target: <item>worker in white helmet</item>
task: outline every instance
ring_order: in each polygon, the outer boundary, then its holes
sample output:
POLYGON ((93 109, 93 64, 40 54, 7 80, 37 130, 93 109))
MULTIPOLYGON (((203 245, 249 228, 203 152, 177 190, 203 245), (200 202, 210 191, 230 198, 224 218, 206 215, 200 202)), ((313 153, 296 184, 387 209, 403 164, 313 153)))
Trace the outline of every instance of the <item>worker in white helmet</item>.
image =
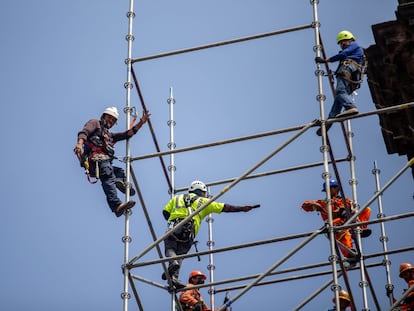
MULTIPOLYGON (((150 114, 144 111, 139 122, 130 129, 124 132, 114 133, 109 131, 117 121, 120 116, 116 107, 108 107, 103 112, 100 119, 95 119, 89 120, 78 134, 77 144, 75 146, 74 151, 80 160, 82 166, 87 165, 90 177, 99 177, 108 204, 113 213, 119 218, 126 210, 131 208, 135 205, 135 201, 122 202, 118 197, 117 188, 122 192, 125 193, 128 185, 125 184, 125 173, 123 169, 112 165, 114 153, 114 144, 118 141, 125 140, 135 135, 142 126, 149 118, 150 114)), ((130 195, 135 195, 135 190, 130 187, 130 195)))
MULTIPOLYGON (((259 205, 236 206, 232 205, 213 201, 190 220, 170 235, 164 241, 166 257, 173 257, 179 255, 187 254, 193 244, 194 238, 198 233, 202 220, 211 213, 232 212, 247 212, 254 208, 259 207, 259 205)), ((185 218, 209 201, 207 191, 207 187, 202 181, 196 180, 191 183, 188 190, 189 194, 178 195, 172 198, 163 209, 163 216, 168 222, 168 230, 171 230, 185 218)), ((178 277, 182 259, 170 261, 168 269, 169 274, 173 281, 178 281, 178 277)), ((166 276, 163 272, 162 279, 167 280, 166 276)))

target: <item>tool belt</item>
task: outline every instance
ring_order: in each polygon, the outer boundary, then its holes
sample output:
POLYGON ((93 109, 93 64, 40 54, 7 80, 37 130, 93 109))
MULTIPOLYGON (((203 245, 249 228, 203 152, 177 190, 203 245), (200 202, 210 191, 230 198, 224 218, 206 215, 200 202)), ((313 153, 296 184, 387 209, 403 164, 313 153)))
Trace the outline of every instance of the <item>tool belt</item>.
POLYGON ((340 65, 335 73, 336 76, 340 76, 349 83, 352 92, 359 88, 362 82, 363 69, 363 66, 355 61, 351 59, 347 59, 343 61, 342 61, 340 65))
MULTIPOLYGON (((190 220, 173 233, 172 235, 177 241, 184 242, 188 242, 194 239, 195 234, 194 221, 190 220)), ((177 218, 168 222, 168 229, 171 230, 180 223, 183 219, 181 218, 177 218)))

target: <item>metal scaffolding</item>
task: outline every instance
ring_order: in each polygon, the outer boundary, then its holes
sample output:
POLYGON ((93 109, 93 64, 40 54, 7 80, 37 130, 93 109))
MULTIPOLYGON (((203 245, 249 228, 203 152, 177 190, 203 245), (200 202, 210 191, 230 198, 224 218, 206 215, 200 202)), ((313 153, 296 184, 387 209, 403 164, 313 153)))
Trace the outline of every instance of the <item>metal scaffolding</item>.
MULTIPOLYGON (((369 310, 367 295, 369 281, 368 268, 385 266, 387 278, 386 287, 390 294, 390 307, 394 302, 392 293, 393 287, 390 276, 389 255, 394 253, 412 251, 414 247, 410 247, 389 251, 387 244, 388 239, 385 233, 385 222, 414 216, 414 213, 386 217, 383 211, 381 197, 385 190, 406 170, 414 163, 412 158, 382 189, 379 182, 379 170, 375 162, 373 171, 377 190, 374 196, 359 208, 359 212, 355 214, 343 225, 337 228, 333 224, 330 189, 326 187, 326 197, 328 204, 328 221, 326 225, 314 231, 227 247, 214 249, 213 232, 213 217, 207 218, 209 235, 208 240, 209 250, 168 258, 163 256, 160 244, 165 238, 179 229, 195 215, 199 213, 211 202, 215 201, 242 181, 297 170, 303 170, 313 167, 323 166, 322 177, 327 185, 333 175, 329 168, 333 166, 336 179, 341 180, 335 164, 342 162, 349 162, 353 202, 358 207, 357 184, 351 125, 352 119, 365 117, 414 107, 414 102, 368 112, 341 119, 326 119, 324 110, 326 97, 323 92, 323 79, 325 72, 318 63, 315 72, 318 86, 317 93, 317 100, 319 104, 320 119, 304 124, 292 127, 194 146, 176 149, 174 133, 174 100, 172 87, 168 100, 170 116, 168 123, 170 130, 169 151, 160 151, 150 120, 148 122, 157 152, 135 157, 130 156, 130 144, 127 140, 125 161, 126 165, 126 180, 128 186, 133 181, 153 242, 132 258, 129 253, 130 235, 130 213, 125 214, 124 252, 123 276, 124 280, 122 296, 123 302, 123 310, 127 311, 131 296, 129 292, 131 288, 139 310, 144 310, 141 301, 142 297, 135 282, 143 282, 171 294, 171 310, 181 309, 180 304, 176 304, 177 292, 166 286, 132 273, 133 269, 161 264, 171 286, 171 280, 167 272, 168 260, 204 256, 209 257, 210 283, 195 287, 209 287, 211 309, 215 307, 215 293, 233 290, 240 290, 226 302, 214 310, 222 310, 233 304, 254 287, 289 281, 296 281, 321 275, 331 275, 332 279, 328 281, 294 309, 299 310, 329 286, 334 293, 336 309, 339 310, 339 293, 340 287, 338 280, 341 276, 346 280, 347 269, 344 268, 335 239, 335 231, 350 228, 354 231, 359 259, 359 268, 350 268, 350 270, 359 270, 363 302, 363 310, 369 310), (223 189, 197 210, 178 224, 173 230, 157 235, 152 225, 140 187, 132 166, 132 162, 157 157, 161 163, 171 197, 187 189, 175 187, 175 154, 230 144, 289 132, 293 132, 292 136, 239 176, 207 183, 208 186, 224 185, 223 189), (237 249, 259 247, 263 245, 301 238, 299 243, 282 258, 257 275, 244 276, 233 279, 216 281, 214 275, 214 254, 233 251, 237 249), (310 129, 315 127, 322 127, 321 145, 322 161, 317 163, 310 163, 259 174, 251 174, 257 169, 310 129), (375 200, 378 200, 379 209, 378 218, 365 224, 379 223, 381 227, 381 240, 384 252, 373 254, 363 254, 360 232, 360 223, 355 223, 357 216, 375 200), (327 234, 329 238, 330 254, 328 262, 281 270, 276 269, 320 234, 327 234), (327 133, 327 125, 334 122, 341 123, 348 155, 339 159, 334 159, 327 133), (263 279, 286 273, 303 271, 328 266, 329 270, 313 273, 291 276, 281 279, 263 279), (160 259, 143 262, 138 261, 154 247, 160 259), (383 257, 383 263, 365 264, 365 258, 383 257), (166 155, 170 155, 169 175, 162 157, 166 155), (216 288, 224 285, 247 280, 247 284, 216 288)), ((126 95, 126 128, 130 129, 131 103, 131 90, 135 86, 143 110, 147 111, 134 69, 133 64, 150 60, 262 38, 312 28, 314 36, 315 44, 314 48, 315 56, 325 56, 321 39, 317 0, 310 0, 313 12, 313 20, 310 24, 251 36, 134 59, 132 55, 134 7, 134 0, 129 0, 127 41, 128 51, 125 63, 127 67, 127 78, 125 83, 126 95)), ((129 200, 129 187, 127 187, 126 200, 129 200)), ((356 310, 354 303, 351 309, 356 310)))

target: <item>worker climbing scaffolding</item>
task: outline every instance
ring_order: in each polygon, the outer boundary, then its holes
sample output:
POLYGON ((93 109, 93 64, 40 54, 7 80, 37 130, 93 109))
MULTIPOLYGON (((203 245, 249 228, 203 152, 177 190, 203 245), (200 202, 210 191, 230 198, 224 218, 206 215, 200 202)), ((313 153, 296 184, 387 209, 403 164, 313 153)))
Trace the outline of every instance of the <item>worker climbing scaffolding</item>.
MULTIPOLYGON (((117 189, 124 193, 126 192, 128 186, 125 182, 125 173, 123 169, 112 165, 115 151, 114 146, 116 142, 128 139, 135 135, 142 126, 149 118, 149 113, 144 112, 139 122, 134 126, 126 131, 118 133, 113 133, 109 131, 117 121, 120 116, 116 107, 108 107, 102 113, 100 119, 92 119, 87 122, 79 133, 76 145, 74 151, 80 161, 81 166, 85 168, 88 178, 96 178, 95 182, 100 178, 104 194, 105 192, 107 202, 112 212, 119 218, 126 210, 131 208, 135 205, 135 201, 131 200, 123 203, 117 196, 117 189)), ((134 189, 130 187, 130 195, 136 193, 134 189)))
MULTIPOLYGON (((338 33, 336 43, 341 47, 341 51, 337 54, 331 57, 325 59, 317 56, 314 60, 318 63, 340 62, 335 72, 336 79, 335 98, 329 114, 328 119, 344 117, 358 114, 358 110, 353 100, 352 95, 355 90, 360 87, 360 83, 362 82, 362 76, 366 69, 366 64, 363 49, 358 45, 354 36, 350 31, 345 30, 338 33), (345 111, 341 112, 343 108, 345 111)), ((326 131, 332 126, 332 122, 326 125, 326 131)), ((322 134, 321 129, 318 128, 317 135, 321 136, 322 134)))
MULTIPOLYGON (((188 222, 172 233, 164 240, 165 250, 165 256, 169 257, 173 257, 177 255, 187 254, 193 244, 194 239, 198 232, 202 221, 205 217, 212 213, 231 212, 247 212, 260 205, 254 205, 236 206, 228 204, 216 202, 210 202, 200 213, 196 215, 188 222)), ((167 203, 162 212, 164 217, 168 222, 168 231, 172 230, 185 218, 204 205, 209 201, 208 196, 208 191, 207 187, 202 181, 196 180, 191 183, 188 189, 188 194, 175 196, 167 203)), ((182 263, 182 259, 178 260, 175 259, 170 261, 168 268, 169 275, 176 284, 178 284, 179 271, 182 263)), ((166 280, 167 276, 163 272, 162 279, 166 280)))
MULTIPOLYGON (((332 220, 333 226, 342 226, 352 214, 356 212, 356 208, 351 200, 347 197, 340 196, 339 191, 339 183, 334 179, 329 180, 329 186, 331 198, 331 202, 332 220)), ((348 228, 335 233, 335 238, 339 244, 339 248, 346 259, 350 262, 355 263, 356 257, 356 251, 353 246, 351 230, 348 228)), ((315 211, 319 212, 321 217, 324 222, 328 222, 328 202, 329 198, 316 200, 308 200, 303 203, 301 207, 304 211, 311 212, 315 211)), ((358 217, 358 221, 364 222, 369 220, 371 211, 368 206, 358 217)), ((371 235, 371 230, 365 225, 361 225, 361 237, 365 238, 371 235)), ((326 186, 323 182, 322 191, 326 193, 326 186)))

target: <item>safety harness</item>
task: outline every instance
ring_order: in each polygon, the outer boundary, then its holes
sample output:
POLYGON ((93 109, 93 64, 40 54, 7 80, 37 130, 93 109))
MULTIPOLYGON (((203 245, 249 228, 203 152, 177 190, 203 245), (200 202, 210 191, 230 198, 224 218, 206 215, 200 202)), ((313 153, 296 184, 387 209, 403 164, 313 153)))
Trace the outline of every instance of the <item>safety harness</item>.
POLYGON ((114 159, 114 149, 113 144, 109 135, 108 129, 100 127, 98 127, 88 140, 84 142, 84 152, 81 156, 77 155, 80 163, 80 166, 84 168, 88 180, 91 184, 95 184, 98 180, 100 175, 99 168, 99 163, 104 161, 114 159))
MULTIPOLYGON (((194 239, 195 235, 195 231, 194 220, 192 219, 171 235, 178 241, 181 242, 188 242, 194 239)), ((192 215, 192 211, 191 207, 194 202, 200 198, 196 195, 191 197, 189 194, 184 194, 183 199, 185 206, 184 206, 188 211, 188 215, 192 215)), ((177 218, 169 221, 169 229, 172 229, 179 223, 184 219, 182 218, 177 218)), ((180 200, 178 196, 176 199, 174 210, 184 207, 179 205, 180 200)), ((201 206, 203 200, 199 200, 198 204, 197 209, 201 206)))
POLYGON ((334 75, 339 75, 343 77, 343 79, 349 82, 352 92, 361 87, 361 83, 363 82, 363 75, 367 73, 368 62, 364 52, 363 55, 361 64, 352 59, 347 59, 343 60, 334 75))

